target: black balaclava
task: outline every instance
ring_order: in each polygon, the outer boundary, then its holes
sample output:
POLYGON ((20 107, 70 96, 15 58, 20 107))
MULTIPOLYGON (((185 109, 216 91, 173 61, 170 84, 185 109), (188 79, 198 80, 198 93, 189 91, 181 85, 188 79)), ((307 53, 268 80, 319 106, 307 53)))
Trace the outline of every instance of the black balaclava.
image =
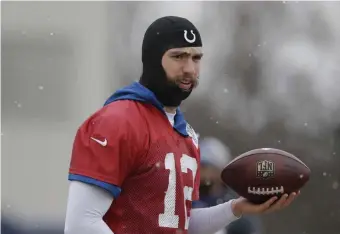
POLYGON ((168 80, 164 69, 162 65, 162 57, 166 51, 173 48, 194 47, 201 47, 202 43, 200 35, 195 26, 188 20, 184 18, 173 16, 167 16, 158 19, 152 23, 146 31, 143 41, 142 51, 143 72, 139 82, 154 93, 159 101, 165 106, 176 107, 180 105, 181 101, 186 99, 190 94, 192 90, 185 91, 178 87, 178 85, 173 82, 168 80))

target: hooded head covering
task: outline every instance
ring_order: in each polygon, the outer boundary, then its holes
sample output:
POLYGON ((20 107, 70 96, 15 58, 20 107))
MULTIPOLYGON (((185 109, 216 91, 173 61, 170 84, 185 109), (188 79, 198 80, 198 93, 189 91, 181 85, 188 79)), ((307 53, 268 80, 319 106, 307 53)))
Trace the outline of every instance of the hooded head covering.
POLYGON ((180 105, 181 101, 185 99, 190 95, 191 91, 185 91, 179 88, 175 83, 168 80, 164 69, 162 65, 162 57, 166 51, 173 48, 194 47, 201 47, 202 43, 200 35, 196 27, 187 19, 175 16, 167 16, 158 19, 151 24, 146 31, 143 41, 142 50, 143 73, 140 79, 140 83, 152 91, 160 102, 165 106, 170 106, 174 107, 180 105))

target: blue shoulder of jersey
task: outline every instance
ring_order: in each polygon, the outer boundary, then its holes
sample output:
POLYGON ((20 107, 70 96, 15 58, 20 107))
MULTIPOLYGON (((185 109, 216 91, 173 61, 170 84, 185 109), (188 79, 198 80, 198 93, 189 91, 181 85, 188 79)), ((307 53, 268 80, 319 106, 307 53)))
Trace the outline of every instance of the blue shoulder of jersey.
MULTIPOLYGON (((165 114, 164 110, 164 106, 160 103, 154 94, 154 93, 142 85, 138 82, 134 82, 130 85, 118 90, 109 97, 106 101, 104 105, 104 106, 109 104, 115 101, 122 100, 132 100, 151 104, 161 111, 161 112, 165 114)), ((187 129, 188 124, 187 123, 182 112, 181 112, 179 108, 177 108, 174 127, 177 132, 186 137, 189 136, 187 129)))

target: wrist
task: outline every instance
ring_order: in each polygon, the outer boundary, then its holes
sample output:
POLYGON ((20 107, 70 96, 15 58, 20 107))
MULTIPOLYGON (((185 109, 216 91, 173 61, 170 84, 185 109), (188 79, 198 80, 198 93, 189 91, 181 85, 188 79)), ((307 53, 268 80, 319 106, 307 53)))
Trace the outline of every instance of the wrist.
POLYGON ((232 211, 234 215, 234 216, 239 218, 241 217, 243 213, 241 208, 238 199, 234 199, 236 200, 232 200, 231 207, 232 211))

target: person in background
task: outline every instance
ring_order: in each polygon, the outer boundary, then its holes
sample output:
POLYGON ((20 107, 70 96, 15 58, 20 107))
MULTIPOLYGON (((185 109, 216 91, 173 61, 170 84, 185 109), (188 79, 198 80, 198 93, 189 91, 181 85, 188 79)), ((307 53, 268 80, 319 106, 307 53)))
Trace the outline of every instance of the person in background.
MULTIPOLYGON (((218 139, 213 137, 206 137, 200 142, 201 160, 201 176, 199 192, 200 194, 200 200, 193 203, 193 208, 201 208, 214 206, 239 197, 236 193, 225 185, 220 178, 221 172, 228 162, 232 160, 229 148, 218 139)), ((258 217, 244 216, 243 217, 232 223, 222 230, 214 234, 263 234, 261 222, 258 217)))

